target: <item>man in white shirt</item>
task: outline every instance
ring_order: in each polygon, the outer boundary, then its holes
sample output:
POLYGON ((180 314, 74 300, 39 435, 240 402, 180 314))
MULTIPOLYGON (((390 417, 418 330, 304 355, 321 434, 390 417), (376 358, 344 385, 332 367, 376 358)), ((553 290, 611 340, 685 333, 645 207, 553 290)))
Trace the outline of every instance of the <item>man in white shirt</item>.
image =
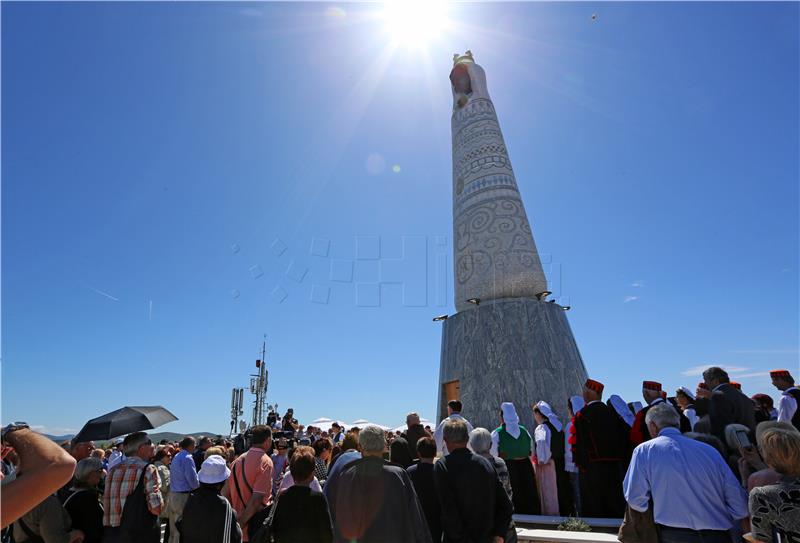
POLYGON ((472 433, 473 427, 470 422, 460 415, 462 408, 462 404, 460 400, 450 400, 447 405, 448 417, 442 420, 437 427, 434 433, 434 437, 438 451, 442 456, 446 456, 448 452, 444 439, 444 427, 446 422, 456 420, 463 421, 466 425, 469 433, 472 433))
POLYGON ((770 371, 770 375, 773 385, 783 393, 778 408, 778 421, 787 422, 791 424, 800 430, 800 412, 798 412, 798 403, 800 400, 800 390, 795 385, 794 379, 789 371, 784 369, 770 371))
POLYGON ((623 491, 628 505, 637 512, 646 512, 652 502, 655 523, 659 526, 659 542, 664 543, 730 543, 731 539, 729 530, 748 516, 747 495, 718 451, 709 445, 682 435, 679 429, 679 414, 668 404, 659 404, 650 408, 645 421, 654 438, 636 447, 623 483, 623 491))

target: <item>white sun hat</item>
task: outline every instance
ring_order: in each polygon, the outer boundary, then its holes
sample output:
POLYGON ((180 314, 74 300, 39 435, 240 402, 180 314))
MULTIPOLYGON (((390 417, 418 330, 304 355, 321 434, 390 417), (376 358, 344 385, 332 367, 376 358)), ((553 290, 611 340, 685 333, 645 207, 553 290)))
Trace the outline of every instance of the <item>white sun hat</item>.
POLYGON ((198 473, 199 482, 206 484, 215 484, 226 481, 230 475, 230 470, 227 466, 225 461, 220 455, 211 455, 201 464, 201 469, 198 473))

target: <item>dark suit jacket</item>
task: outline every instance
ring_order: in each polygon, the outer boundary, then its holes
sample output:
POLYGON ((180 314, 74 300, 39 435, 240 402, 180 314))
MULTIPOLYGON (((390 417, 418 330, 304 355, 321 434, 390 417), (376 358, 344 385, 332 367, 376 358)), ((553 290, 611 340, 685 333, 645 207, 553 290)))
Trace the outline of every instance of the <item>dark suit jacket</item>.
POLYGON ((603 402, 597 401, 587 405, 574 416, 574 427, 575 433, 573 442, 573 462, 582 469, 589 469, 591 463, 604 462, 624 461, 627 455, 628 437, 623 431, 617 420, 618 415, 603 402))
POLYGON ((410 426, 402 435, 408 443, 408 448, 412 458, 414 459, 419 458, 416 449, 418 439, 425 437, 431 437, 430 433, 425 430, 421 424, 410 426))
POLYGON ((334 540, 338 543, 348 543, 356 539, 359 543, 405 543, 410 542, 431 543, 431 536, 412 482, 404 469, 380 458, 366 457, 347 464, 338 476, 334 486, 329 489, 329 503, 334 526, 334 540))
POLYGON ((284 492, 278 498, 272 526, 272 535, 276 543, 304 543, 312 541, 322 543, 329 543, 333 540, 331 520, 326 499, 322 493, 313 491, 308 487, 302 486, 292 486, 284 492))
POLYGON ((414 485, 419 500, 430 530, 433 541, 437 543, 441 541, 442 528, 441 527, 441 511, 434 480, 434 464, 428 463, 420 463, 412 465, 408 469, 408 474, 414 485))
POLYGON ((458 449, 436 462, 434 466, 434 480, 441 510, 442 527, 445 543, 480 543, 489 542, 494 536, 505 537, 513 511, 513 506, 497 475, 495 468, 487 459, 474 454, 466 448, 458 449))
POLYGON ((752 440, 755 430, 755 407, 753 402, 743 393, 729 384, 725 383, 712 393, 709 406, 709 413, 712 434, 719 438, 725 445, 725 426, 734 423, 741 424, 750 428, 752 440))

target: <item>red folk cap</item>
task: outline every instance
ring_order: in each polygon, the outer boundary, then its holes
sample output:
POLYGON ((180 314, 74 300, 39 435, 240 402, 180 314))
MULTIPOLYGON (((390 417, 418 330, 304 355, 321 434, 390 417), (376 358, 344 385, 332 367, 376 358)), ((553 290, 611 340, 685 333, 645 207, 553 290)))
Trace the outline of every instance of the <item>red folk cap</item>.
POLYGON ((604 389, 604 385, 597 381, 588 378, 584 386, 590 390, 592 390, 598 393, 602 393, 604 389))
POLYGON ((708 385, 705 384, 705 382, 700 382, 697 388, 706 390, 710 390, 709 389, 708 385))
POLYGON ((739 390, 741 390, 741 383, 734 381, 730 381, 729 384, 735 388, 739 390))
POLYGON ((771 370, 769 373, 771 378, 790 378, 791 376, 790 372, 788 370, 782 369, 777 369, 775 370, 771 370))
POLYGON ((646 390, 661 391, 662 389, 662 384, 658 382, 652 381, 643 381, 642 388, 646 390))

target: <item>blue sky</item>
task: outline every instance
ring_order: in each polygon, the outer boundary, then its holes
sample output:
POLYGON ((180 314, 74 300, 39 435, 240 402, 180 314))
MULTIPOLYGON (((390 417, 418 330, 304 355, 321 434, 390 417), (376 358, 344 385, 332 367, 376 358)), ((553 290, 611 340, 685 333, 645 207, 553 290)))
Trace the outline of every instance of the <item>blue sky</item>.
POLYGON ((422 47, 394 46, 378 4, 90 3, 2 3, 2 420, 24 420, 53 432, 79 429, 85 420, 124 405, 164 404, 181 419, 166 430, 223 432, 228 428, 231 387, 246 386, 266 332, 271 399, 306 421, 322 416, 399 424, 409 409, 434 417, 441 329, 430 317, 452 311, 450 96, 448 77, 453 53, 471 49, 484 68, 532 226, 554 293, 567 306, 574 334, 590 374, 630 401, 639 399, 641 379, 661 380, 667 387, 696 386, 701 365, 727 365, 748 394, 772 390, 765 372, 777 366, 798 371, 798 3, 455 4, 448 8, 449 28, 422 47))

